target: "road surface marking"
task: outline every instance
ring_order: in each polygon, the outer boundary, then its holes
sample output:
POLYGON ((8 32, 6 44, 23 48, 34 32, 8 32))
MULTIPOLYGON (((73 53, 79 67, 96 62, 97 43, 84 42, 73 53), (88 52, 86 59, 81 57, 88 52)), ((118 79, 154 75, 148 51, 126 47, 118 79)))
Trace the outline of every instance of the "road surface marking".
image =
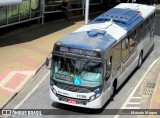
MULTIPOLYGON (((126 107, 129 102, 133 97, 132 97, 136 91, 143 81, 145 77, 151 69, 160 58, 160 57, 156 59, 150 66, 146 72, 136 86, 127 99, 123 105, 120 109, 122 109, 126 108, 126 107)), ((118 115, 117 115, 113 118, 117 118, 120 116, 118 115)), ((135 107, 131 107, 132 109, 135 107)))
POLYGON ((18 105, 13 109, 17 109, 29 98, 32 94, 40 85, 46 78, 50 73, 50 71, 48 71, 48 72, 42 79, 32 90, 18 105))
POLYGON ((140 107, 124 107, 124 109, 140 109, 140 107))
POLYGON ((141 97, 132 97, 132 99, 141 99, 141 97))
POLYGON ((134 104, 139 105, 141 103, 139 102, 130 102, 127 104, 134 104))

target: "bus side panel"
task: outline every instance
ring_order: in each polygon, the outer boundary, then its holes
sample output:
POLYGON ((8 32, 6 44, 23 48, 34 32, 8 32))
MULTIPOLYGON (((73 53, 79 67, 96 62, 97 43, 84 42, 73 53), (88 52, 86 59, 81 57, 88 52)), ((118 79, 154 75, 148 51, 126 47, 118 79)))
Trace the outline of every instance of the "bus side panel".
POLYGON ((118 78, 117 88, 119 88, 121 85, 127 78, 137 66, 138 62, 139 55, 138 57, 135 50, 135 53, 129 57, 129 59, 125 62, 123 63, 122 61, 122 72, 120 76, 118 78))
POLYGON ((153 45, 154 41, 153 40, 150 36, 150 32, 143 40, 142 43, 143 41, 143 57, 147 56, 146 55, 153 45))
POLYGON ((155 18, 155 13, 153 13, 150 17, 152 16, 153 17, 152 21, 150 18, 149 23, 150 21, 149 25, 147 24, 146 23, 147 27, 144 28, 142 33, 141 34, 142 41, 143 45, 142 48, 143 46, 143 57, 145 57, 149 50, 150 50, 154 43, 154 32, 155 18))

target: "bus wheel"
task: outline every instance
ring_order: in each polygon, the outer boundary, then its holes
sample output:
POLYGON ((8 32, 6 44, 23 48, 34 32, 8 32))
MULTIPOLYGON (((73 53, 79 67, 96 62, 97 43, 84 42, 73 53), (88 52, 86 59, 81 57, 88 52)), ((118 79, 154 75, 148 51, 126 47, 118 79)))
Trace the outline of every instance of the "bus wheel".
POLYGON ((142 65, 143 57, 143 53, 141 51, 138 61, 138 67, 139 69, 142 65))

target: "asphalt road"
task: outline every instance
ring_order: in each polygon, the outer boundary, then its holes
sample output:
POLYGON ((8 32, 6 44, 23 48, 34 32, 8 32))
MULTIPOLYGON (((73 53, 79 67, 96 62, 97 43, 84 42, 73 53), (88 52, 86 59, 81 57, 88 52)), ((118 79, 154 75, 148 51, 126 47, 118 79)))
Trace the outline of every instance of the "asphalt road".
MULTIPOLYGON (((155 41, 154 49, 151 50, 148 56, 144 61, 143 65, 140 69, 136 69, 127 79, 122 86, 118 89, 117 93, 113 98, 113 99, 107 102, 102 110, 97 111, 93 110, 75 107, 54 103, 52 101, 49 97, 49 71, 44 65, 28 85, 18 94, 17 95, 6 107, 6 109, 51 109, 50 113, 56 109, 63 115, 59 115, 49 116, 48 115, 42 116, 36 116, 39 118, 46 118, 50 117, 59 118, 63 117, 68 118, 76 117, 76 118, 80 117, 91 118, 89 117, 96 118, 126 118, 131 117, 135 118, 140 116, 129 116, 109 115, 105 115, 107 110, 105 109, 128 109, 132 107, 133 108, 137 109, 142 108, 140 109, 145 109, 149 108, 150 98, 151 100, 151 94, 146 94, 145 96, 144 91, 143 91, 147 81, 145 76, 147 71, 148 72, 149 72, 151 67, 156 59, 160 56, 160 28, 159 30, 160 24, 157 22, 160 21, 160 16, 156 16, 156 25, 155 37, 154 41, 155 41), (76 115, 75 117, 75 114, 82 114, 80 115, 76 115)), ((152 73, 154 77, 159 71, 160 70, 157 70, 152 73)), ((156 80, 152 79, 152 83, 154 83, 155 85, 156 80)), ((21 116, 10 116, 13 117, 23 117, 21 116)))

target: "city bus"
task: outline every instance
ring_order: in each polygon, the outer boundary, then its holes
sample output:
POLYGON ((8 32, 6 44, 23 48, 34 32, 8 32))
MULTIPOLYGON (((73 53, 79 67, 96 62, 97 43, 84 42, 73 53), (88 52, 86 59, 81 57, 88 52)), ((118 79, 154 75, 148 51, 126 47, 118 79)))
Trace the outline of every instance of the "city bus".
POLYGON ((156 10, 154 6, 150 6, 132 3, 122 3, 104 13, 92 20, 87 24, 81 27, 58 41, 54 45, 51 58, 48 57, 46 60, 46 66, 50 68, 51 71, 50 76, 50 98, 55 102, 80 107, 86 108, 97 109, 102 108, 105 103, 113 96, 116 91, 120 86, 136 67, 140 68, 143 62, 144 58, 150 49, 154 44, 154 35, 155 13, 156 10))

